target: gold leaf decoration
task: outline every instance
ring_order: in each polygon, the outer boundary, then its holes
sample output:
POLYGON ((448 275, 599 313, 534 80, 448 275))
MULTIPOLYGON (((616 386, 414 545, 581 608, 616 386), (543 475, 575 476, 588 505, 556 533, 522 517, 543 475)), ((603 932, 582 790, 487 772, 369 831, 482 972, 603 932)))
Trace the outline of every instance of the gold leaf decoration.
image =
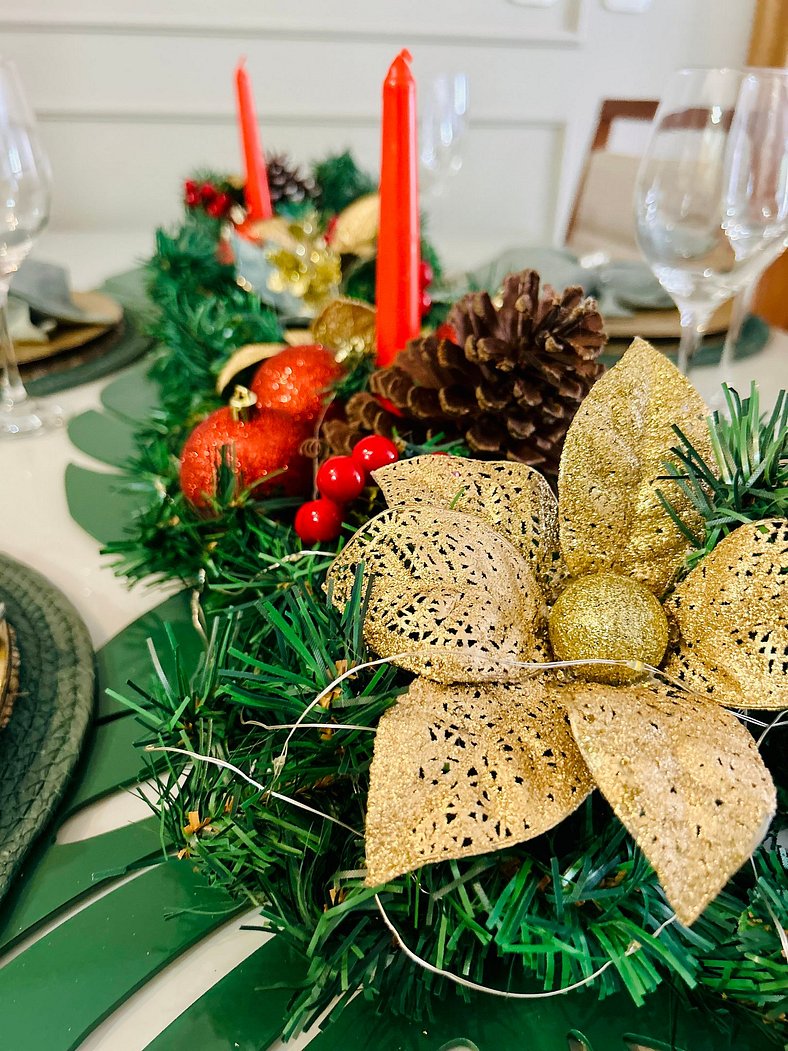
POLYGON ((371 769, 366 831, 367 884, 378 885, 425 864, 481 854, 517 844, 551 829, 577 808, 593 789, 593 782, 570 733, 565 712, 537 677, 521 683, 441 686, 419 679, 380 721, 371 769))
POLYGON ((562 576, 558 539, 557 499, 542 475, 523 464, 504 461, 485 462, 462 457, 425 455, 399 461, 374 472, 373 476, 389 506, 404 504, 420 504, 449 509, 478 517, 515 546, 533 563, 540 581, 551 590, 562 576))
POLYGON ((576 742, 598 786, 650 861, 680 922, 689 926, 753 852, 765 834, 777 803, 774 785, 749 732, 726 709, 702 699, 691 700, 684 694, 660 685, 617 687, 582 683, 562 692, 576 742))
POLYGON ((261 343, 257 344, 247 344, 235 350, 223 367, 216 380, 216 390, 220 395, 223 391, 239 372, 250 366, 273 356, 283 350, 284 344, 280 343, 261 343))
POLYGON ((364 259, 371 259, 375 254, 379 223, 380 200, 377 192, 358 198, 339 213, 331 233, 330 242, 332 250, 339 254, 352 254, 364 259))
POLYGON ((295 251, 298 241, 291 228, 291 221, 278 215, 268 219, 245 224, 245 233, 248 238, 259 243, 267 242, 289 251, 295 251))
POLYGON ((369 646, 378 656, 392 658, 398 665, 441 682, 474 682, 492 677, 503 679, 521 672, 506 666, 513 662, 533 660, 537 651, 536 634, 544 627, 545 609, 543 594, 530 563, 509 542, 478 520, 457 512, 414 506, 387 509, 359 530, 334 561, 328 576, 334 602, 341 606, 349 600, 359 565, 370 585, 363 633, 369 646))
POLYGON ((681 567, 690 545, 659 502, 658 490, 663 489, 683 521, 692 531, 700 531, 702 521, 686 496, 666 478, 665 464, 677 439, 671 425, 678 425, 704 457, 712 456, 706 420, 707 410, 699 394, 667 358, 640 338, 635 340, 617 365, 597 381, 581 405, 566 437, 559 473, 559 514, 561 551, 572 576, 608 570, 636 577, 660 598, 681 567))
POLYGON ((338 361, 356 363, 362 358, 374 354, 376 345, 376 314, 374 308, 364 303, 348 298, 336 298, 329 302, 312 322, 310 327, 312 340, 334 351, 338 361))
POLYGON ((680 681, 686 688, 705 694, 720 703, 738 707, 773 709, 788 708, 788 602, 784 593, 788 580, 788 519, 773 519, 739 526, 716 546, 677 588, 666 607, 678 624, 681 635, 678 651, 666 667, 666 673, 680 681))

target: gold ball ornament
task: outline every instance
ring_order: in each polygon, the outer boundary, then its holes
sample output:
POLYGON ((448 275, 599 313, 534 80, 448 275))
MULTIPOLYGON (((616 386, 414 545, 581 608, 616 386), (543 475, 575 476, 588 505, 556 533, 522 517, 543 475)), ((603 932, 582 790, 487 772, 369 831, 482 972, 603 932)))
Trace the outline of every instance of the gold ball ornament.
MULTIPOLYGON (((666 616, 658 600, 644 585, 634 579, 610 572, 602 572, 574 580, 563 591, 554 605, 549 618, 549 636, 555 656, 558 660, 577 661, 594 659, 635 661, 657 667, 666 650, 669 630, 666 616)), ((619 665, 589 665, 575 669, 582 678, 618 685, 637 681, 644 673, 619 665)))

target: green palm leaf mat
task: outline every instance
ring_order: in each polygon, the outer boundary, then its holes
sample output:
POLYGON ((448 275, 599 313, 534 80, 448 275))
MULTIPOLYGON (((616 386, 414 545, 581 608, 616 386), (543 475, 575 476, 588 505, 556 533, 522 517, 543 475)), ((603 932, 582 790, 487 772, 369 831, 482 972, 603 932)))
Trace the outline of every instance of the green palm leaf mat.
MULTIPOLYGON (((117 469, 133 451, 132 441, 135 421, 144 420, 157 404, 157 389, 147 376, 148 365, 144 362, 125 372, 106 387, 100 396, 105 412, 88 411, 74 418, 68 424, 69 437, 75 446, 100 462, 117 469)), ((69 463, 65 479, 67 500, 70 514, 79 525, 102 544, 122 536, 126 525, 132 516, 148 507, 154 494, 153 486, 138 482, 130 485, 128 480, 119 473, 93 470, 69 463)))
POLYGON ((64 596, 40 574, 5 556, 0 556, 0 599, 6 606, 9 623, 14 627, 21 659, 19 692, 9 725, 0 734, 0 895, 2 898, 29 848, 45 826, 62 795, 77 761, 90 721, 94 698, 94 676, 93 653, 88 632, 77 612, 64 596))

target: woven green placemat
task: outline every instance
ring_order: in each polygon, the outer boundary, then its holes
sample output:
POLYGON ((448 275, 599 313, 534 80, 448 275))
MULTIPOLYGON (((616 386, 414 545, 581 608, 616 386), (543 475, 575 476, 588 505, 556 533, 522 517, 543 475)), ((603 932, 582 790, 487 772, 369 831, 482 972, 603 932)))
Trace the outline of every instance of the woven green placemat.
POLYGON ((0 899, 5 893, 19 865, 57 806, 79 757, 94 705, 94 654, 86 626, 68 600, 39 573, 4 555, 0 555, 0 599, 6 606, 8 620, 15 630, 20 654, 20 687, 10 722, 0 734, 0 899))

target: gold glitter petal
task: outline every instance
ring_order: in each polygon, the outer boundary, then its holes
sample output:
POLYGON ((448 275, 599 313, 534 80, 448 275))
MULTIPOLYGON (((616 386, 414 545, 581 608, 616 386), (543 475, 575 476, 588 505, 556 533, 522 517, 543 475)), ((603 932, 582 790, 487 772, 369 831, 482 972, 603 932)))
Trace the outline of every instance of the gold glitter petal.
POLYGON ((636 577, 660 598, 680 568, 690 545, 661 505, 657 493, 661 489, 670 500, 683 522, 696 533, 701 529, 700 517, 676 485, 665 479, 665 461, 670 459, 670 449, 677 441, 672 425, 678 425, 703 457, 712 455, 705 418, 708 412, 700 396, 669 360, 641 339, 636 339, 617 365, 599 379, 581 405, 566 437, 559 473, 559 516, 561 549, 570 573, 575 576, 609 570, 636 577))
POLYGON ((343 210, 337 217, 330 239, 332 250, 339 254, 352 254, 368 260, 374 255, 379 223, 380 199, 376 192, 357 199, 343 210))
POLYGON ((680 681, 687 688, 705 694, 717 702, 738 707, 770 709, 788 708, 788 519, 771 519, 738 527, 715 547, 678 587, 666 606, 678 625, 681 635, 678 652, 666 666, 666 673, 680 681))
POLYGON ((516 668, 507 673, 506 662, 533 660, 536 649, 536 633, 543 627, 545 612, 543 593, 531 566, 510 543, 474 517, 430 507, 407 506, 390 509, 375 517, 354 535, 332 565, 329 576, 334 602, 340 606, 349 600, 358 566, 363 563, 365 578, 371 583, 363 632, 371 649, 381 657, 412 654, 395 660, 401 666, 442 682, 470 682, 519 674, 516 668))
POLYGON ((537 678, 522 683, 469 686, 441 686, 420 679, 383 717, 378 728, 371 771, 366 830, 367 883, 373 887, 426 864, 487 853, 528 840, 553 828, 578 807, 595 786, 571 736, 565 712, 537 678))
POLYGON ((776 805, 774 785, 751 736, 732 714, 719 706, 660 686, 613 687, 596 684, 576 685, 562 693, 577 744, 598 786, 653 866, 679 921, 688 926, 698 917, 752 853, 765 833, 776 805))
POLYGON ((484 462, 463 457, 426 455, 399 461, 374 472, 373 476, 389 506, 401 504, 429 504, 476 516, 509 541, 534 563, 539 579, 551 590, 563 576, 558 543, 557 501, 547 482, 540 474, 524 464, 502 461, 484 462))

